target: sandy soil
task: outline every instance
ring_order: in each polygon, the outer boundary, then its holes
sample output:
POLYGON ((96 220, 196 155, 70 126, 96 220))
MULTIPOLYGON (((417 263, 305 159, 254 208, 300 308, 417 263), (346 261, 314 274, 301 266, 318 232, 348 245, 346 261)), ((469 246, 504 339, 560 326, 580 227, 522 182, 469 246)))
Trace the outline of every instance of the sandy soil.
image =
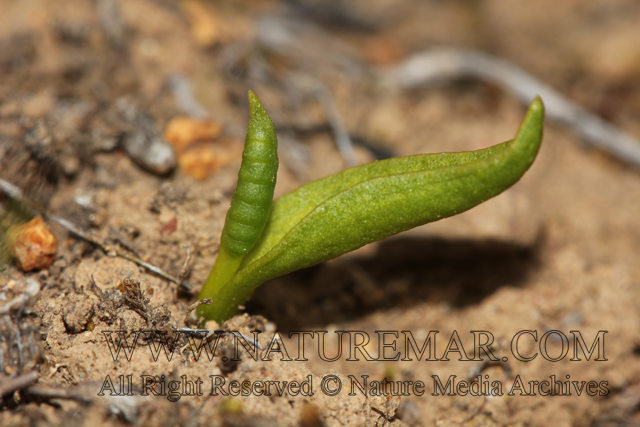
MULTIPOLYGON (((255 330, 262 348, 256 361, 240 346, 241 361, 233 361, 233 335, 224 335, 212 360, 194 358, 183 335, 169 360, 162 353, 155 361, 143 336, 131 359, 111 357, 107 331, 173 331, 186 325, 186 308, 193 302, 215 259, 224 218, 236 180, 248 114, 246 90, 257 91, 280 132, 281 159, 276 196, 345 167, 319 102, 301 91, 307 78, 323 82, 334 96, 337 109, 355 141, 358 162, 374 161, 380 148, 393 155, 478 149, 512 138, 525 107, 493 85, 476 81, 451 82, 413 90, 393 91, 378 85, 376 74, 414 53, 439 45, 462 46, 487 51, 521 67, 585 107, 640 138, 640 4, 632 0, 541 0, 516 6, 508 1, 267 1, 56 1, 0 1, 0 177, 18 185, 30 196, 122 252, 132 253, 178 278, 189 257, 187 283, 183 288, 50 223, 59 245, 54 264, 41 271, 23 272, 11 263, 0 277, 1 304, 20 294, 35 279, 42 289, 25 310, 0 316, 1 384, 36 369, 37 384, 2 396, 0 425, 16 425, 441 426, 640 425, 640 215, 640 173, 606 154, 584 146, 571 129, 547 120, 543 145, 534 165, 514 188, 462 215, 418 228, 325 263, 266 283, 248 301, 244 311, 220 327, 252 337, 255 330), (170 83, 172 76, 189 81, 207 120, 221 126, 221 133, 190 147, 194 155, 166 176, 144 170, 121 146, 147 121, 127 118, 122 105, 132 106, 162 132, 173 117, 190 113, 170 83), (318 356, 318 335, 308 341, 303 361, 293 331, 328 331, 326 355, 336 354, 335 331, 367 332, 372 341, 360 347, 377 356, 379 331, 398 331, 398 351, 404 352, 404 330, 421 343, 436 330, 435 358, 442 359, 452 335, 473 359, 474 331, 489 331, 495 339, 491 349, 503 362, 460 361, 461 352, 449 351, 449 360, 365 360, 361 350, 355 362, 346 354, 330 363, 318 356), (291 390, 266 396, 209 396, 215 380, 310 382, 313 394, 291 390), (369 381, 425 382, 424 396, 349 395, 349 385, 367 375, 369 381), (166 382, 202 379, 203 396, 140 396, 141 376, 163 376, 166 382), (312 28, 281 53, 268 48, 265 15, 312 28), (458 383, 479 378, 486 387, 502 386, 502 395, 434 395, 434 376, 445 382, 454 374, 458 383), (551 378, 568 384, 567 396, 508 395, 519 378, 527 391, 533 382, 551 378), (606 345, 601 360, 574 360, 574 330, 590 345, 599 333, 606 345), (522 330, 536 331, 538 340, 554 329, 542 349, 525 333, 519 342, 521 355, 539 354, 532 362, 517 361, 512 352, 512 339, 522 330), (133 396, 99 396, 110 378, 116 389, 131 374, 133 396), (339 379, 345 387, 335 397, 320 388, 324 381, 330 390, 339 379), (270 344, 277 330, 283 339, 278 348, 270 344), (21 346, 12 345, 19 333, 21 346)), ((7 197, 1 200, 5 228, 12 208, 7 197)))

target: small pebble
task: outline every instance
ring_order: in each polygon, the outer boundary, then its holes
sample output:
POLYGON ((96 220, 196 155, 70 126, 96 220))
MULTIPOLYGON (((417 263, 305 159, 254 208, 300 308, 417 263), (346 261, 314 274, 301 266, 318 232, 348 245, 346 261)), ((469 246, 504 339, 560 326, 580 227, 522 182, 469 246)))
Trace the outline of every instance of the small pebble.
POLYGON ((11 247, 11 252, 14 257, 19 268, 24 271, 28 271, 45 268, 51 265, 54 261, 57 250, 57 241, 43 219, 39 216, 27 223, 19 226, 13 226, 9 231, 9 240, 11 247))
POLYGON ((170 120, 166 127, 163 135, 165 140, 169 142, 179 154, 190 144, 197 141, 210 141, 216 139, 221 134, 222 126, 218 123, 207 120, 190 118, 185 116, 178 116, 170 120))
POLYGON ((122 145, 127 155, 144 169, 155 174, 161 175, 165 175, 172 171, 177 165, 177 160, 172 146, 165 141, 157 129, 154 121, 148 114, 140 110, 122 98, 117 103, 117 107, 120 111, 121 115, 130 127, 130 131, 125 134, 122 145))
POLYGON ((127 135, 124 139, 123 144, 126 153, 145 170, 160 175, 164 175, 172 171, 176 165, 176 159, 175 154, 171 146, 159 137, 139 131, 131 135, 127 135))
POLYGON ((197 180, 203 180, 212 173, 216 171, 224 161, 215 151, 214 147, 208 144, 191 146, 184 152, 180 154, 179 161, 180 167, 184 173, 192 177, 197 180))

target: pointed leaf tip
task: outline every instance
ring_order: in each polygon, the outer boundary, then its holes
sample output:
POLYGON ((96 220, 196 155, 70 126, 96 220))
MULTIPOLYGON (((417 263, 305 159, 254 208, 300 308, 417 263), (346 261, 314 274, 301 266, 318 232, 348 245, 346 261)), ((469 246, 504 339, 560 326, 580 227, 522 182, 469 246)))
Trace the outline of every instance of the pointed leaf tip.
POLYGON ((268 130, 275 133, 273 123, 264 108, 259 97, 250 89, 248 92, 248 97, 250 109, 250 122, 249 124, 248 135, 253 134, 253 132, 258 132, 268 130))

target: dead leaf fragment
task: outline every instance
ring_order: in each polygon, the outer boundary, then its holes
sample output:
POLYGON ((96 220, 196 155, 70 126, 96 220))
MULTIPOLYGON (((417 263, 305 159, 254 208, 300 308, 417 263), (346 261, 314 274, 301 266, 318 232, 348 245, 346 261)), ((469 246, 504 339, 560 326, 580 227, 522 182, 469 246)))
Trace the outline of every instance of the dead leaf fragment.
POLYGON ((174 233, 177 229, 177 217, 174 216, 165 224, 161 227, 160 232, 162 234, 166 233, 170 234, 174 233))
POLYGON ((36 269, 42 269, 51 265, 54 261, 57 249, 57 241, 52 233, 44 221, 42 217, 38 216, 26 224, 11 227, 8 233, 11 247, 11 252, 14 257, 19 268, 25 271, 30 271, 36 269))

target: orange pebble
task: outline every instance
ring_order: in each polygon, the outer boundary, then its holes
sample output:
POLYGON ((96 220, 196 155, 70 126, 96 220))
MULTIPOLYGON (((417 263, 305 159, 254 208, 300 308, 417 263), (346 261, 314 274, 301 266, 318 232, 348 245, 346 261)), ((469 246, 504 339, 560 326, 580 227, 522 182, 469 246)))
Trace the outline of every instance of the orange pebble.
POLYGON ((165 129, 164 134, 164 139, 170 143, 178 153, 183 152, 187 146, 196 141, 207 141, 216 139, 220 134, 222 130, 222 126, 218 123, 205 120, 201 120, 183 116, 179 116, 170 120, 165 129))
POLYGON ((220 166, 222 162, 220 156, 215 152, 214 147, 209 144, 202 144, 189 147, 186 151, 179 156, 179 163, 180 167, 184 173, 191 176, 197 180, 203 180, 211 173, 217 170, 220 166))
POLYGON ((44 221, 42 217, 38 216, 26 224, 11 227, 9 231, 9 237, 11 245, 11 252, 14 257, 19 268, 25 271, 45 268, 51 265, 54 261, 57 249, 57 242, 54 236, 44 221))

